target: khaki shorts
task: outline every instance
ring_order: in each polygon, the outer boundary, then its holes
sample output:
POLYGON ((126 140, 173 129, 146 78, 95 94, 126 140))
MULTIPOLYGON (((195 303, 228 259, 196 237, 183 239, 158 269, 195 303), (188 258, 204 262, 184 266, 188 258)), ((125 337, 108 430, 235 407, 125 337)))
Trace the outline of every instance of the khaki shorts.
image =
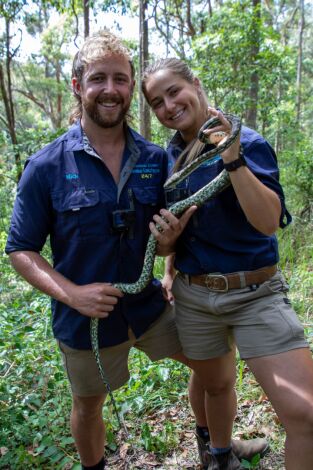
MULTIPOLYGON (((159 319, 150 326, 150 328, 137 340, 131 330, 129 330, 129 340, 121 344, 115 346, 100 349, 100 354, 104 370, 112 390, 119 388, 127 382, 129 378, 128 361, 129 350, 134 347, 144 352, 153 361, 163 359, 181 351, 182 349, 178 336, 175 321, 174 309, 169 304, 159 319)), ((73 394, 80 396, 95 396, 106 394, 105 386, 101 380, 95 358, 91 350, 79 350, 68 347, 63 343, 59 342, 59 346, 62 354, 64 366, 67 373, 73 394)))
POLYGON ((309 347, 304 336, 303 328, 290 304, 286 294, 289 289, 281 273, 277 272, 271 279, 263 283, 253 290, 249 287, 230 290, 225 293, 210 291, 208 288, 188 283, 183 277, 178 274, 175 279, 173 286, 173 293, 175 298, 176 320, 178 331, 184 354, 190 359, 201 360, 218 357, 227 353, 231 347, 232 340, 234 340, 242 359, 273 355, 297 348, 309 347))

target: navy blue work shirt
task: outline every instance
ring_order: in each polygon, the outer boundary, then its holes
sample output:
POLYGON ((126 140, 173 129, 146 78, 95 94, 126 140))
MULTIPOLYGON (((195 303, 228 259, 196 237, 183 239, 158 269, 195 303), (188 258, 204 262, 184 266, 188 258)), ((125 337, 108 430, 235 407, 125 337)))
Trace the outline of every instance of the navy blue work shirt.
MULTIPOLYGON (((196 211, 176 245, 175 268, 180 271, 192 275, 211 273, 227 273, 252 270, 276 264, 279 260, 278 247, 276 236, 268 236, 258 232, 248 221, 231 186, 225 190, 196 211)), ((279 182, 279 174, 275 152, 265 139, 253 130, 243 126, 241 133, 241 143, 248 168, 262 183, 277 193, 280 199, 282 208, 280 226, 285 227, 292 219, 285 206, 283 190, 279 182)), ((223 162, 221 156, 217 156, 204 163, 182 182, 177 186, 183 188, 185 192, 192 194, 215 178, 223 169, 223 162)), ((171 167, 186 146, 178 132, 169 144, 168 151, 171 167)), ((206 146, 203 152, 207 151, 215 146, 206 146)), ((170 193, 167 198, 172 199, 170 193)))
MULTIPOLYGON (((22 250, 40 252, 49 235, 55 269, 76 284, 81 285, 97 282, 135 282, 141 274, 147 240, 150 233, 148 225, 154 215, 164 204, 163 184, 166 178, 168 162, 166 151, 143 139, 139 134, 127 127, 125 131, 127 136, 119 185, 116 184, 109 170, 95 152, 87 153, 81 126, 77 122, 69 131, 28 159, 19 184, 6 249, 7 253, 22 250), (115 210, 135 210, 135 219, 129 231, 121 233, 113 229, 112 215, 115 210)), ((128 328, 131 327, 137 338, 164 312, 165 304, 159 281, 153 279, 141 294, 123 296, 108 317, 99 322, 99 347, 116 345, 128 340, 128 328)), ((90 349, 89 318, 60 302, 52 300, 53 330, 55 337, 69 346, 78 349, 90 349)))

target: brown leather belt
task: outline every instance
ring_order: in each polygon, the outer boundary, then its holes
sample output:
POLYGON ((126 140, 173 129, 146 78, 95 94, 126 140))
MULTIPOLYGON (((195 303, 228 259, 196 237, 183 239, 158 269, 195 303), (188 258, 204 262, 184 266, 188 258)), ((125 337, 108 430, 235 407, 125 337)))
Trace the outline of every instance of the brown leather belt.
POLYGON ((206 287, 210 290, 220 292, 226 292, 231 289, 243 288, 247 286, 258 285, 270 279, 277 271, 277 265, 262 268, 252 271, 245 271, 226 274, 212 274, 192 275, 188 275, 180 272, 179 275, 183 277, 188 283, 206 287))

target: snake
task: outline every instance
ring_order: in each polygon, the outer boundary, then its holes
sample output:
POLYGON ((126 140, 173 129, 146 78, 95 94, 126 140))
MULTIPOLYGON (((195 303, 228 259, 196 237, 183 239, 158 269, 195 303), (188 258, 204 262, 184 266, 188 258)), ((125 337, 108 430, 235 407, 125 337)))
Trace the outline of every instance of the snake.
MULTIPOLYGON (((170 189, 176 187, 176 185, 185 179, 203 163, 230 147, 238 137, 241 127, 241 119, 234 115, 225 113, 224 116, 230 124, 231 128, 226 140, 214 148, 205 153, 199 155, 181 169, 168 178, 164 185, 164 189, 170 189)), ((168 210, 175 216, 181 215, 185 210, 194 205, 199 207, 231 185, 229 174, 224 168, 213 180, 190 196, 171 205, 168 210)), ((153 270, 157 247, 157 241, 151 233, 147 243, 144 259, 142 272, 138 280, 133 283, 113 283, 112 285, 121 291, 126 294, 139 294, 149 283, 153 277, 153 270)), ((117 412, 109 382, 104 371, 99 351, 99 336, 98 332, 99 318, 91 318, 90 323, 90 335, 92 348, 101 378, 111 398, 119 424, 120 424, 119 416, 117 412)), ((213 128, 221 124, 220 118, 214 117, 204 123, 198 133, 198 139, 205 144, 208 140, 208 136, 205 134, 205 130, 213 128)), ((157 225, 157 229, 161 230, 160 226, 157 225)))

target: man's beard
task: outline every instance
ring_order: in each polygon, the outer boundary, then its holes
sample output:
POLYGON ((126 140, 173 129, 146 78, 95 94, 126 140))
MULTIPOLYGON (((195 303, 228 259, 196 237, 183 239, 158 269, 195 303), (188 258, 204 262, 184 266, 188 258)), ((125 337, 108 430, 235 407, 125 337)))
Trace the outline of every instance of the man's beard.
POLYGON ((123 122, 129 109, 129 104, 126 106, 122 101, 122 105, 118 114, 114 116, 110 117, 104 116, 99 111, 98 107, 99 103, 89 103, 83 102, 82 104, 84 109, 86 113, 92 121, 100 127, 105 128, 111 128, 116 126, 123 122))

